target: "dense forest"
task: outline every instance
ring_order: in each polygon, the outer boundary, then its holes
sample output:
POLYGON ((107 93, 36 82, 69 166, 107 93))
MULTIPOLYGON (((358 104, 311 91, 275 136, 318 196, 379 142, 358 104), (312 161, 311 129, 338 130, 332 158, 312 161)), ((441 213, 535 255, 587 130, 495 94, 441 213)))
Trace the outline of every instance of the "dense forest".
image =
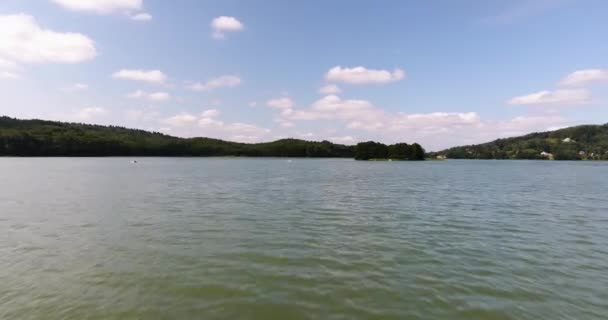
POLYGON ((394 160, 424 160, 425 156, 425 151, 419 144, 415 143, 411 145, 404 143, 400 143, 392 145, 387 145, 377 142, 369 141, 356 144, 355 159, 360 160, 383 160, 387 159, 394 160))
POLYGON ((528 134, 524 136, 502 139, 482 144, 456 147, 441 151, 427 154, 431 157, 443 157, 455 159, 533 159, 556 160, 608 160, 608 124, 602 125, 586 125, 571 127, 553 131, 528 134))
POLYGON ((284 139, 272 142, 251 144, 232 142, 208 138, 179 138, 159 133, 113 126, 106 126, 38 120, 22 120, 5 117, 0 117, 0 156, 238 156, 261 157, 339 157, 352 158, 358 153, 358 159, 385 158, 404 159, 419 159, 424 156, 424 152, 418 144, 400 144, 389 146, 373 142, 369 142, 353 146, 335 144, 328 141, 317 142, 294 139, 284 139), (384 153, 367 150, 367 143, 381 146, 388 151, 384 153))
POLYGON ((330 141, 316 142, 293 139, 284 139, 272 142, 252 144, 239 143, 207 138, 179 138, 156 132, 150 132, 113 126, 106 126, 38 120, 20 120, 7 117, 0 117, 0 156, 237 156, 272 157, 354 157, 355 147, 331 143, 330 141))

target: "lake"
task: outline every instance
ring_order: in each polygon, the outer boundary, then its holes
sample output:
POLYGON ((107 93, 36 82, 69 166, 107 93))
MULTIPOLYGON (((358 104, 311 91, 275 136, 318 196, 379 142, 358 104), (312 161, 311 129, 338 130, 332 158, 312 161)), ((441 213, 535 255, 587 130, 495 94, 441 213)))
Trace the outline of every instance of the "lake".
POLYGON ((141 158, 133 165, 130 158, 0 158, 0 319, 605 319, 608 314, 608 162, 494 161, 360 162, 344 159, 141 158))

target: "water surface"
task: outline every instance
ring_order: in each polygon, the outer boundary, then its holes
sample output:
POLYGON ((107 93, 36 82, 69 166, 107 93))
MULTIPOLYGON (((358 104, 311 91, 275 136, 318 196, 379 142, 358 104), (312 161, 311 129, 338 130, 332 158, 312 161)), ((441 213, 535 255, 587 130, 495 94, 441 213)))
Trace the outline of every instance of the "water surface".
POLYGON ((0 158, 0 319, 605 319, 608 311, 608 162, 488 161, 360 162, 349 160, 190 158, 143 158, 135 165, 125 158, 0 158))

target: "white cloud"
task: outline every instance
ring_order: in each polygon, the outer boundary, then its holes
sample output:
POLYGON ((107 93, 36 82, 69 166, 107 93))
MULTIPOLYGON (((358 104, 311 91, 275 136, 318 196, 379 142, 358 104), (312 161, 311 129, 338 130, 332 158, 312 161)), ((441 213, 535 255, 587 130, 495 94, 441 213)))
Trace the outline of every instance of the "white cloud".
POLYGON ((120 79, 146 82, 154 84, 161 84, 165 82, 167 78, 166 75, 159 70, 152 70, 130 69, 123 69, 116 72, 111 76, 116 79, 120 79))
POLYGON ((214 128, 216 129, 221 128, 224 126, 224 122, 219 120, 214 119, 220 114, 218 110, 216 109, 207 109, 209 110, 205 110, 200 114, 200 118, 198 120, 198 127, 203 128, 214 128))
POLYGON ((576 71, 568 75, 558 83, 562 86, 582 86, 594 82, 604 82, 608 81, 608 69, 587 69, 576 71))
POLYGON ((167 101, 170 99, 170 95, 168 93, 164 92, 153 92, 155 93, 150 93, 148 96, 148 100, 155 102, 160 102, 167 101))
POLYGON ((37 23, 34 17, 24 14, 15 14, 11 15, 0 15, 0 57, 3 65, 13 65, 17 63, 76 63, 86 61, 94 58, 97 54, 93 40, 82 34, 69 32, 58 32, 41 28, 37 23))
POLYGON ((248 103, 249 107, 253 107, 252 108, 257 106, 257 102, 256 101, 252 101, 248 103))
POLYGON ((196 123, 197 119, 197 117, 193 115, 186 113, 180 113, 180 114, 170 117, 164 120, 162 122, 175 127, 178 127, 190 125, 196 123))
POLYGON ((280 109, 284 110, 287 109, 292 109, 295 105, 293 101, 288 97, 280 97, 282 98, 278 98, 272 99, 267 101, 267 106, 271 108, 280 109))
POLYGON ((333 94, 337 94, 341 92, 341 90, 337 85, 333 84, 327 84, 319 89, 319 93, 322 94, 326 95, 333 94))
POLYGON ((271 131, 268 129, 262 128, 252 124, 237 122, 225 122, 217 119, 220 113, 217 109, 210 109, 202 111, 199 117, 191 114, 182 113, 164 120, 162 122, 170 125, 175 128, 182 128, 182 133, 184 129, 192 135, 192 130, 198 128, 196 136, 205 136, 242 142, 258 142, 263 140, 271 131))
POLYGON ((585 89, 565 89, 561 90, 549 91, 547 90, 512 98, 506 102, 511 105, 549 105, 553 106, 562 105, 577 105, 586 104, 591 102, 591 95, 589 91, 585 89))
POLYGON ((308 110, 294 110, 288 113, 282 113, 282 115, 291 120, 328 120, 337 119, 356 122, 364 122, 368 124, 377 123, 376 119, 383 117, 383 112, 368 101, 362 100, 343 100, 339 97, 335 95, 329 95, 317 100, 308 110))
POLYGON ((119 12, 127 12, 133 10, 138 10, 142 8, 143 4, 143 0, 53 0, 51 1, 66 9, 74 11, 92 12, 98 14, 107 14, 119 12))
POLYGON ((142 90, 138 90, 126 95, 130 98, 137 99, 145 99, 152 102, 161 102, 168 101, 171 97, 169 93, 164 92, 160 92, 148 93, 142 90))
POLYGON ((553 128, 571 124, 559 116, 540 116, 536 117, 522 116, 507 120, 484 120, 475 112, 439 112, 421 113, 389 112, 378 107, 369 101, 356 99, 343 99, 334 95, 329 95, 319 99, 304 109, 279 109, 274 121, 280 125, 284 122, 311 121, 329 121, 332 131, 314 135, 316 139, 326 139, 339 143, 349 144, 357 141, 352 133, 357 132, 358 141, 369 140, 378 140, 386 143, 405 142, 418 142, 429 150, 439 150, 450 146, 485 142, 501 137, 514 136, 536 131, 543 131, 553 128), (340 128, 335 122, 341 123, 345 126, 340 128))
POLYGON ((238 86, 241 82, 241 78, 235 75, 224 75, 213 79, 212 79, 204 83, 197 82, 188 86, 189 89, 196 91, 210 91, 218 88, 227 87, 233 87, 238 86))
POLYGON ((387 112, 365 100, 351 99, 342 99, 335 95, 328 95, 316 101, 309 108, 302 110, 290 109, 283 109, 275 120, 279 124, 283 122, 324 120, 331 121, 340 121, 344 123, 346 128, 352 130, 361 130, 378 134, 390 134, 398 136, 400 132, 419 131, 427 132, 443 128, 462 127, 474 127, 481 123, 480 117, 475 112, 455 113, 438 112, 419 114, 410 114, 399 112, 395 113, 387 112))
POLYGON ((139 13, 132 16, 131 15, 131 20, 135 21, 144 22, 151 21, 153 18, 151 14, 147 13, 139 13))
POLYGON ((224 39, 227 32, 235 32, 244 30, 244 25, 240 21, 233 17, 227 16, 221 16, 213 19, 211 25, 213 32, 212 36, 216 39, 224 39))
POLYGON ((328 82, 340 82, 352 84, 380 84, 398 81, 403 79, 405 76, 405 72, 401 69, 396 69, 392 71, 368 69, 361 66, 350 68, 344 68, 340 66, 335 66, 328 71, 325 77, 328 82))
POLYGON ((206 118, 211 118, 219 116, 219 111, 216 109, 209 109, 207 110, 206 110, 201 113, 201 117, 206 118))
POLYGON ((86 90, 88 89, 88 85, 86 84, 80 83, 76 83, 71 85, 70 85, 63 88, 62 90, 66 92, 74 92, 86 90))
POLYGON ((328 140, 333 142, 336 143, 350 145, 354 144, 358 141, 353 137, 348 135, 347 136, 329 137, 328 140))
POLYGON ((230 139, 234 139, 235 141, 246 142, 257 142, 261 141, 265 136, 271 132, 271 130, 264 128, 259 127, 255 125, 244 123, 237 122, 233 123, 227 123, 222 126, 221 130, 228 134, 230 139))
POLYGON ((17 74, 12 72, 6 71, 0 71, 0 79, 19 79, 20 77, 21 76, 17 74))
POLYGON ((92 118, 106 114, 107 111, 103 108, 97 107, 86 107, 88 108, 84 108, 77 111, 75 117, 78 120, 83 120, 81 121, 91 120, 92 118))

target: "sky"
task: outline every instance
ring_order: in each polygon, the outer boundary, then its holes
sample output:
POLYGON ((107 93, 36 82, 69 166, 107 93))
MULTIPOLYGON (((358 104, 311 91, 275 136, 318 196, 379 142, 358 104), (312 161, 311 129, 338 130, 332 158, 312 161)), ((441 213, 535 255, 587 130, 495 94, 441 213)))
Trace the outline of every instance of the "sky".
POLYGON ((608 2, 603 0, 511 0, 507 1, 463 0, 459 1, 263 0, 0 0, 0 114, 25 119, 35 118, 131 127, 185 137, 202 136, 245 142, 270 141, 287 137, 349 144, 366 141, 421 143, 428 151, 581 124, 608 123, 608 2))

